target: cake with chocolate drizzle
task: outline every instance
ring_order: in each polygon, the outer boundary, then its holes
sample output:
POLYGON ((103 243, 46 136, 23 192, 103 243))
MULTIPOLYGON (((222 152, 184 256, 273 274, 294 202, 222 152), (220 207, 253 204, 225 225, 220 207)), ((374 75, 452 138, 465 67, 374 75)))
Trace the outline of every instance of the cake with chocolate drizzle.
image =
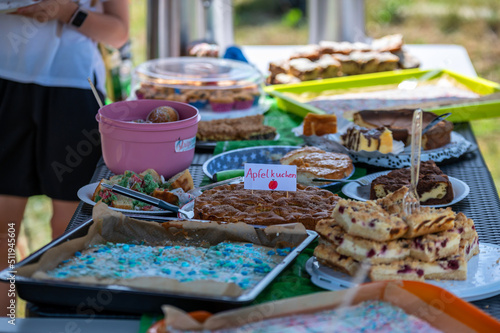
MULTIPOLYGON (((382 127, 388 128, 392 133, 393 139, 404 142, 407 147, 411 142, 411 128, 414 110, 412 109, 400 109, 398 110, 365 110, 354 113, 353 117, 353 121, 356 125, 370 129, 374 129, 382 127)), ((442 120, 422 135, 422 146, 424 150, 429 150, 439 148, 451 142, 451 133, 453 129, 453 124, 446 120, 442 120)), ((433 120, 437 117, 433 112, 423 112, 422 125, 424 128, 433 120)))

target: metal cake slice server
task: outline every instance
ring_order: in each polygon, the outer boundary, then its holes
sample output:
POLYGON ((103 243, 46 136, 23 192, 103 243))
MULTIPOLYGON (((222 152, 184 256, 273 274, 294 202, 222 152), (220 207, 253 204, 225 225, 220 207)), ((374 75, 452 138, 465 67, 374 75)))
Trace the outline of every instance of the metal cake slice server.
POLYGON ((429 123, 422 131, 421 135, 423 135, 429 130, 436 124, 445 119, 451 115, 451 113, 446 113, 439 116, 438 116, 429 123))

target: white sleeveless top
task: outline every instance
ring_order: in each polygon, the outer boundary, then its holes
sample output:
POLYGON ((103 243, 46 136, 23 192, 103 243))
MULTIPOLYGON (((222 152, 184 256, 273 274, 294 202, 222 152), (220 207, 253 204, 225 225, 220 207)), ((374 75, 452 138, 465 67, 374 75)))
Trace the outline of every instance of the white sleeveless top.
MULTIPOLYGON (((97 87, 101 92, 105 92, 105 67, 101 56, 98 50, 96 42, 78 32, 74 27, 65 24, 61 25, 55 20, 44 23, 26 17, 15 15, 0 14, 0 77, 9 80, 24 83, 33 83, 45 86, 53 86, 91 89, 87 77, 94 81, 94 73, 97 79, 97 87)), ((95 8, 90 8, 90 0, 80 0, 80 6, 88 11, 100 11, 95 8)))

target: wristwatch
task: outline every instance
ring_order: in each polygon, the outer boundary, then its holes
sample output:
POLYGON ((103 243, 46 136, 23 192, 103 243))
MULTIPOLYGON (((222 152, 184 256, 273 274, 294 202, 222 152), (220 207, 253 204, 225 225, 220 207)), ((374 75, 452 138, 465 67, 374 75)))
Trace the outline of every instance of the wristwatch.
POLYGON ((68 23, 69 24, 74 26, 78 28, 79 27, 82 25, 86 18, 87 18, 88 14, 85 10, 82 10, 79 6, 68 23))

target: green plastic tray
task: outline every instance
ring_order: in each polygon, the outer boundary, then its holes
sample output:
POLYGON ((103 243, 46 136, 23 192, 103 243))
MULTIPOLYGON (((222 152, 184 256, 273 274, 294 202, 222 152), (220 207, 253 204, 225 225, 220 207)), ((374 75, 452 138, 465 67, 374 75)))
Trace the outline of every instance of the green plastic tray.
MULTIPOLYGON (((405 80, 414 79, 418 80, 422 77, 423 81, 433 79, 445 74, 462 84, 472 91, 483 96, 495 93, 500 92, 500 84, 482 78, 465 76, 448 70, 431 70, 410 69, 394 71, 343 77, 312 81, 307 81, 295 84, 286 84, 280 85, 268 86, 264 89, 268 94, 276 98, 278 107, 286 111, 303 117, 308 113, 324 114, 324 111, 308 104, 299 101, 288 95, 290 94, 319 93, 328 90, 339 89, 366 88, 378 86, 398 84, 405 80)), ((480 119, 500 116, 500 96, 499 99, 451 106, 443 106, 432 108, 425 108, 439 115, 445 113, 450 112, 453 114, 447 119, 453 122, 463 122, 480 119)))

